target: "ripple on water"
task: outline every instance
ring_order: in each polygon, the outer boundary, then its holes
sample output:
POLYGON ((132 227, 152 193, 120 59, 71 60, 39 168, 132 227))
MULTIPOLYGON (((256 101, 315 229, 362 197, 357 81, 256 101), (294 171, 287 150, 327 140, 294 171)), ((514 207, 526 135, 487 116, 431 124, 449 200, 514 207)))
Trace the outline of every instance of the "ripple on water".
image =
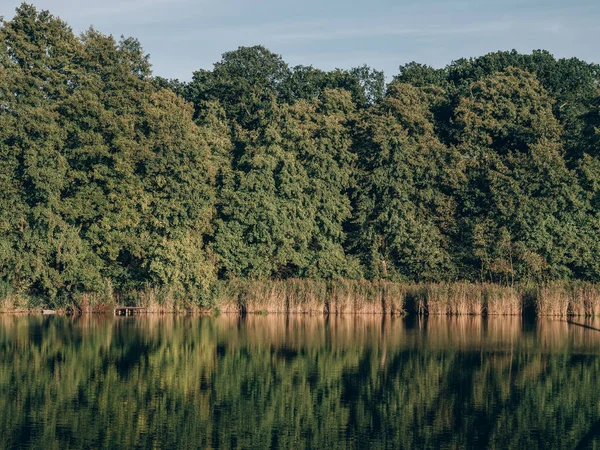
POLYGON ((600 322, 590 319, 567 320, 543 319, 527 323, 518 317, 399 318, 375 316, 250 316, 222 315, 218 317, 148 316, 131 319, 104 317, 69 318, 1 315, 0 320, 0 426, 3 448, 458 448, 586 448, 600 445, 600 322))

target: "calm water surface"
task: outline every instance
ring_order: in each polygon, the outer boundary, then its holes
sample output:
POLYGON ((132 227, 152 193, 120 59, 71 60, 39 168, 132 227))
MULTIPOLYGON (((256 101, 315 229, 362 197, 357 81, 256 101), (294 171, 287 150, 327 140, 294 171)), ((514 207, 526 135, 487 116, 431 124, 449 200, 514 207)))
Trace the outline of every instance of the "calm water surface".
POLYGON ((93 317, 73 318, 0 315, 0 448, 90 448, 328 448, 600 448, 600 322, 544 320, 529 323, 516 318, 400 319, 373 317, 252 317, 222 316, 214 318, 168 317, 93 317))

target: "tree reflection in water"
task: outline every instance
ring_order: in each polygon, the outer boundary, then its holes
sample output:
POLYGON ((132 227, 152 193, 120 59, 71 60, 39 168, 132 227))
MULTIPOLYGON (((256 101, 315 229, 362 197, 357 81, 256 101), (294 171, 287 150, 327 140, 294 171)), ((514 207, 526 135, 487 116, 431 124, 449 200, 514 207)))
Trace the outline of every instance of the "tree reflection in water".
POLYGON ((114 448, 118 447, 207 448, 466 448, 471 447, 522 448, 585 448, 600 444, 600 435, 595 432, 600 418, 600 342, 599 323, 592 321, 539 320, 530 324, 517 318, 383 318, 379 316, 252 316, 188 317, 156 316, 129 318, 87 317, 82 318, 9 316, 0 316, 0 428, 5 448, 114 448))

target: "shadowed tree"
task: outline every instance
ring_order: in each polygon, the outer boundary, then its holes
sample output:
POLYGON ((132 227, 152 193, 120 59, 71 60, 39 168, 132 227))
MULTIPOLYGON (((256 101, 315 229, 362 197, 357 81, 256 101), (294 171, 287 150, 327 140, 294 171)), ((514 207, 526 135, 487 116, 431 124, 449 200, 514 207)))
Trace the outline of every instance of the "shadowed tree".
POLYGON ((435 136, 429 104, 429 99, 425 92, 408 84, 394 83, 388 89, 388 93, 382 102, 363 116, 357 127, 356 149, 359 165, 355 195, 356 209, 354 221, 353 245, 361 256, 371 278, 380 278, 430 280, 451 277, 454 272, 448 245, 448 233, 453 227, 453 200, 444 193, 445 168, 451 162, 450 153, 435 136))
POLYGON ((350 205, 345 193, 349 184, 353 157, 350 151, 351 141, 346 122, 354 109, 349 94, 339 91, 325 91, 323 101, 300 101, 293 105, 273 105, 271 109, 275 115, 266 117, 260 132, 251 134, 244 153, 232 162, 232 174, 220 193, 219 218, 216 222, 215 251, 221 256, 223 276, 247 276, 252 278, 302 276, 330 277, 336 275, 356 276, 357 268, 345 255, 343 245, 345 239, 342 224, 350 215, 350 205))
POLYGON ((511 68, 473 83, 470 88, 471 95, 462 99, 456 111, 456 122, 461 128, 460 141, 457 148, 462 158, 459 168, 464 171, 464 181, 457 185, 457 196, 463 236, 472 236, 464 241, 472 244, 463 251, 467 259, 472 255, 481 259, 481 277, 496 279, 501 276, 540 277, 559 278, 570 277, 588 263, 578 259, 582 243, 592 230, 588 220, 589 207, 584 200, 576 175, 567 168, 560 139, 562 128, 552 113, 552 100, 534 76, 519 69, 511 68))

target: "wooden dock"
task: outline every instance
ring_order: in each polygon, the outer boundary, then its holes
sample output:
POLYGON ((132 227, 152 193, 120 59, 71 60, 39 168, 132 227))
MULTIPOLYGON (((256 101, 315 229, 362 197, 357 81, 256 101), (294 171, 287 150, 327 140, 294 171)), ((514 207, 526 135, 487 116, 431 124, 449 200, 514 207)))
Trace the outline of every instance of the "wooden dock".
POLYGON ((114 309, 114 314, 115 316, 120 315, 130 316, 135 314, 148 312, 146 307, 137 307, 119 306, 114 309))

